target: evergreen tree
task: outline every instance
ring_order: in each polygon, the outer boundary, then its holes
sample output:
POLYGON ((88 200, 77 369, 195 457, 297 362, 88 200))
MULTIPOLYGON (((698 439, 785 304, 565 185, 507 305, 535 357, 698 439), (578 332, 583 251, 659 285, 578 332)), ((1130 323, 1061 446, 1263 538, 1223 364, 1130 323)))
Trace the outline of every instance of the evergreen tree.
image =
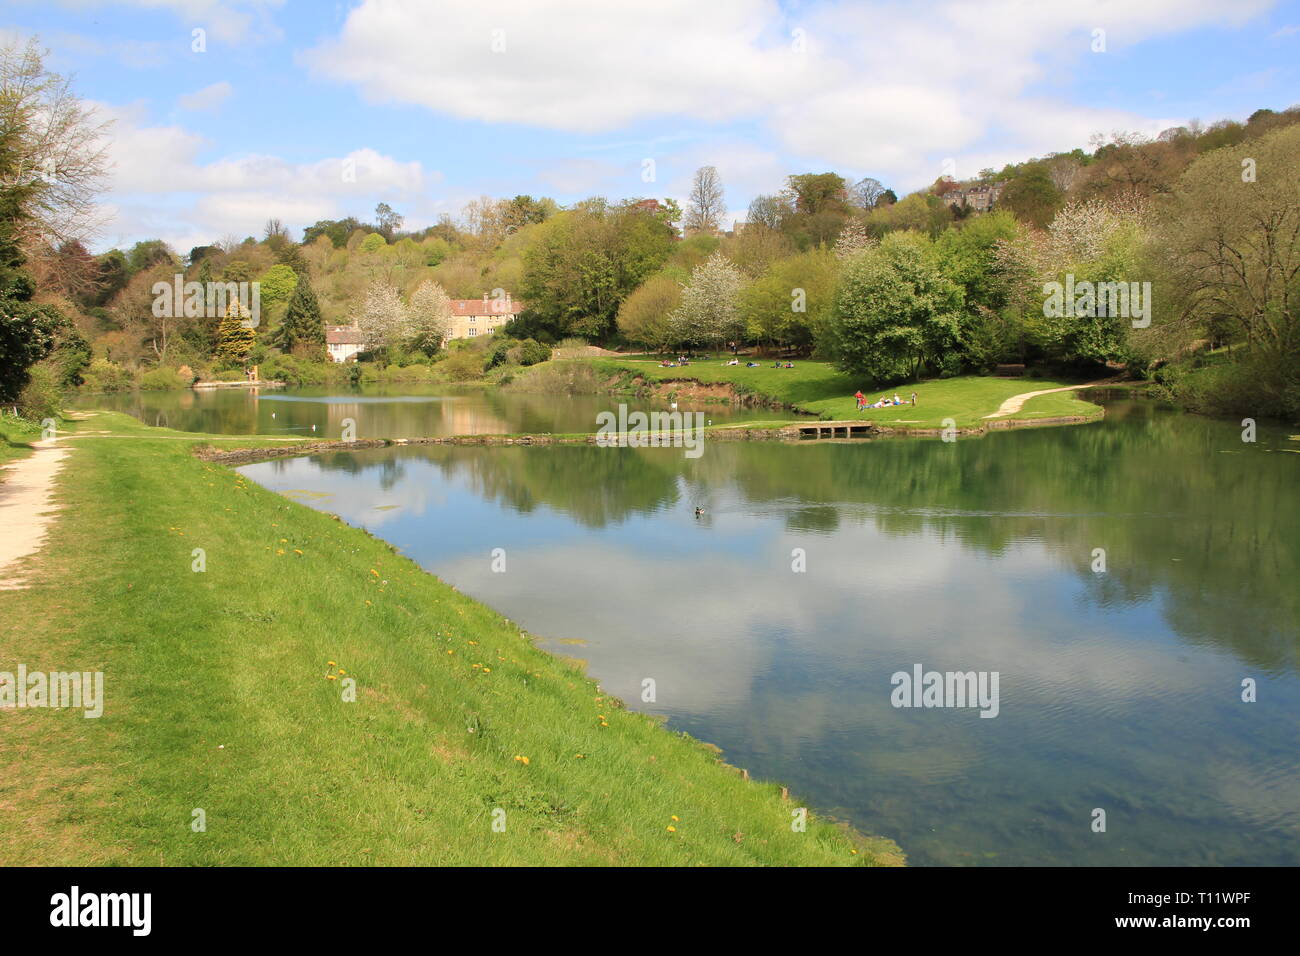
POLYGON ((325 333, 319 303, 306 275, 299 276, 281 325, 278 331, 277 344, 283 351, 290 352, 298 343, 325 346, 325 333))
POLYGON ((255 342, 255 330, 243 324, 249 315, 248 311, 235 299, 230 304, 225 317, 221 321, 218 331, 218 340, 216 356, 219 360, 233 364, 241 364, 245 361, 255 342))

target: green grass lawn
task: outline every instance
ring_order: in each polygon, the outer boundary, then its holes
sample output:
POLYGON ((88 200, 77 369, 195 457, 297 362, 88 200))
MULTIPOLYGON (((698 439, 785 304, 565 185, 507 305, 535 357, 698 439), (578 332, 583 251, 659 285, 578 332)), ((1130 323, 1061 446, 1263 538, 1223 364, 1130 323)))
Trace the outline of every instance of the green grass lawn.
POLYGON ((58 492, 63 508, 37 561, 29 590, 0 592, 0 671, 103 670, 106 702, 99 720, 66 710, 0 710, 0 864, 442 864, 865 865, 901 862, 896 846, 814 817, 803 833, 790 828, 798 799, 782 800, 777 784, 745 781, 704 745, 617 705, 575 666, 535 648, 518 626, 431 576, 376 538, 257 486, 233 471, 192 457, 194 444, 216 438, 149 428, 124 414, 100 413, 75 424, 58 492), (343 680, 356 680, 356 702, 342 700, 343 680), (206 553, 206 572, 191 570, 196 547, 206 553), (493 811, 505 811, 506 832, 493 832, 493 811), (194 810, 206 814, 206 832, 193 832, 194 810))
MULTIPOLYGON (((575 360, 592 362, 603 376, 639 375, 656 382, 690 380, 708 383, 726 383, 821 417, 836 420, 861 420, 907 428, 938 428, 945 418, 953 418, 958 428, 984 424, 984 416, 995 412, 1004 400, 1020 393, 1061 387, 1076 383, 1045 379, 972 376, 930 380, 888 389, 869 390, 828 363, 793 359, 793 369, 773 368, 771 360, 757 368, 725 365, 725 359, 693 361, 687 368, 664 368, 654 360, 599 359, 575 360), (857 411, 854 393, 861 387, 870 402, 896 393, 906 400, 914 390, 918 396, 918 404, 857 411)), ((1073 416, 1098 417, 1099 407, 1074 397, 1070 392, 1031 398, 1018 413, 1008 417, 1022 419, 1073 416)))
MULTIPOLYGON (((40 427, 34 424, 7 414, 0 414, 0 468, 10 462, 30 455, 32 451, 30 443, 40 438, 40 427)), ((0 482, 4 481, 4 473, 0 470, 0 482)))

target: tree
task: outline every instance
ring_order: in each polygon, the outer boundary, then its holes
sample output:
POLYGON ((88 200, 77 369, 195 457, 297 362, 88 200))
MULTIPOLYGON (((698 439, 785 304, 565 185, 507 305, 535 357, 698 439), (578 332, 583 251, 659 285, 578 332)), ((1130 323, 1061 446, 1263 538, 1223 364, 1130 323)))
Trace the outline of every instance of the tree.
POLYGON ((424 280, 411 296, 408 312, 410 335, 409 345, 431 357, 438 351, 451 331, 453 314, 450 300, 442 286, 431 280, 424 280))
POLYGON ((536 237, 523 256, 522 292, 538 325, 561 335, 578 335, 601 341, 614 332, 617 313, 622 301, 651 275, 662 268, 674 246, 674 231, 663 219, 628 204, 611 207, 602 200, 588 200, 535 226, 536 237))
POLYGON ((682 288, 680 283, 667 275, 659 274, 650 278, 626 298, 620 307, 617 318, 619 332, 629 341, 653 349, 665 349, 678 343, 673 341, 673 326, 671 315, 680 303, 682 288))
POLYGON ((956 371, 960 364, 959 340, 962 302, 961 290, 943 274, 930 240, 918 232, 891 232, 877 246, 852 259, 844 270, 831 319, 830 338, 838 364, 847 372, 864 376, 880 386, 918 377, 924 372, 956 371))
POLYGON ((379 232, 388 240, 392 239, 395 231, 401 227, 404 217, 397 213, 386 202, 380 202, 377 206, 375 212, 379 232))
POLYGON ((848 213, 848 195, 844 178, 837 174, 828 172, 820 174, 802 174, 788 176, 789 187, 794 196, 796 212, 811 216, 824 212, 833 212, 843 215, 848 213))
POLYGON ((358 322, 367 350, 385 349, 397 346, 410 335, 409 315, 396 287, 386 282, 376 281, 369 285, 358 322))
POLYGON ((231 364, 244 364, 255 343, 255 330, 244 324, 250 315, 237 299, 232 299, 218 329, 218 342, 216 356, 219 361, 231 364))
POLYGON ((693 271, 690 285, 682 291, 681 303, 672 314, 673 337, 676 341, 697 345, 714 346, 742 337, 744 330, 739 305, 739 295, 744 283, 744 276, 727 257, 718 251, 693 271))
POLYGON ((324 347, 326 339, 321 312, 317 298, 306 275, 298 277, 278 333, 277 345, 285 352, 290 352, 300 343, 324 347))
POLYGON ((258 280, 260 284, 260 300, 268 306, 286 302, 290 299, 299 280, 297 273, 289 266, 282 264, 277 264, 269 269, 260 276, 258 280))
POLYGON ((54 248, 66 241, 90 239, 102 225, 95 198, 105 183, 108 170, 106 131, 108 126, 73 92, 69 80, 45 69, 43 52, 34 38, 21 46, 15 42, 0 46, 0 128, 7 134, 7 181, 13 197, 20 197, 21 213, 19 228, 43 240, 45 247, 54 248))
POLYGON ((1062 200, 1061 192, 1054 183, 1047 169, 1040 164, 1023 171, 1004 187, 998 203, 1000 207, 1010 210, 1017 218, 1043 229, 1050 222, 1062 200))
POLYGON ((792 196, 787 191, 773 195, 758 195, 749 205, 747 219, 750 224, 760 224, 773 231, 780 231, 786 222, 794 213, 792 196))
POLYGON ((850 191, 850 197, 853 204, 859 208, 866 210, 874 208, 886 191, 883 185, 877 179, 866 177, 857 182, 850 191))
POLYGON ((1300 155, 1300 124, 1272 131, 1245 145, 1214 150, 1201 156, 1183 173, 1161 213, 1158 248, 1166 250, 1172 311, 1169 321, 1207 323, 1214 318, 1235 323, 1249 347, 1288 359, 1293 370, 1300 355, 1300 155))
POLYGON ((807 350, 822 337, 833 306, 840 265, 837 255, 825 249, 814 249, 773 263, 769 271, 743 289, 739 301, 747 336, 750 340, 807 350))
POLYGON ((697 169, 689 195, 684 227, 687 234, 703 232, 711 233, 720 231, 725 209, 723 188, 717 169, 712 166, 705 166, 697 169))

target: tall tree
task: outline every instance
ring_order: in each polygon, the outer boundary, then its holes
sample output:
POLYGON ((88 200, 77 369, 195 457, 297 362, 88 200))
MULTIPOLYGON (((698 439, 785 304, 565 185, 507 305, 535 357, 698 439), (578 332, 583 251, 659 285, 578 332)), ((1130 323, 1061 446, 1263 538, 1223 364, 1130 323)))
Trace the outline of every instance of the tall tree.
POLYGON ((956 370, 962 358, 959 350, 962 298, 961 289, 943 274, 929 238, 917 232, 894 232, 886 236, 879 245, 860 254, 846 264, 831 317, 831 339, 839 365, 850 373, 863 375, 876 384, 888 384, 919 377, 923 371, 956 370))
POLYGON ((688 199, 688 205, 684 225, 687 234, 720 231, 725 212, 724 193, 720 177, 716 168, 712 166, 703 166, 696 171, 688 199))
POLYGON ((323 346, 325 342, 325 332, 318 300, 307 276, 300 275, 295 286, 278 333, 277 343, 283 351, 289 352, 301 343, 314 346, 323 346))
POLYGON ((682 291, 680 306, 672 313, 672 321, 677 341, 697 345, 714 346, 743 338, 744 326, 739 306, 739 295, 744 283, 743 273, 725 256, 718 252, 693 270, 690 285, 682 291))
POLYGON ((234 298, 230 303, 218 329, 217 360, 232 364, 241 364, 245 362, 255 343, 255 330, 245 325, 250 313, 234 298))
POLYGON ((411 296, 408 310, 410 346, 431 356, 437 352, 451 331, 453 313, 450 299, 441 285, 431 280, 424 280, 411 296))
POLYGON ((395 231, 401 227, 404 217, 399 214, 388 204, 381 201, 377 206, 375 212, 378 229, 386 239, 391 240, 395 231))

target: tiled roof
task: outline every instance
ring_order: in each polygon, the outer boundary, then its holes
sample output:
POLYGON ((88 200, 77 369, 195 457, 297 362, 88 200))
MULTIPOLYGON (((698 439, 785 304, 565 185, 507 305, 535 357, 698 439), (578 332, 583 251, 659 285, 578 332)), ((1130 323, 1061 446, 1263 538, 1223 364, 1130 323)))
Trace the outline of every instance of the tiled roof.
POLYGON ((360 345, 364 343, 364 339, 359 329, 351 327, 339 326, 326 326, 326 333, 327 344, 336 345, 346 345, 353 344, 360 345))
POLYGON ((485 300, 481 299, 450 299, 452 314, 456 316, 504 316, 517 314, 524 310, 524 304, 520 301, 509 299, 504 300, 490 299, 485 300))

